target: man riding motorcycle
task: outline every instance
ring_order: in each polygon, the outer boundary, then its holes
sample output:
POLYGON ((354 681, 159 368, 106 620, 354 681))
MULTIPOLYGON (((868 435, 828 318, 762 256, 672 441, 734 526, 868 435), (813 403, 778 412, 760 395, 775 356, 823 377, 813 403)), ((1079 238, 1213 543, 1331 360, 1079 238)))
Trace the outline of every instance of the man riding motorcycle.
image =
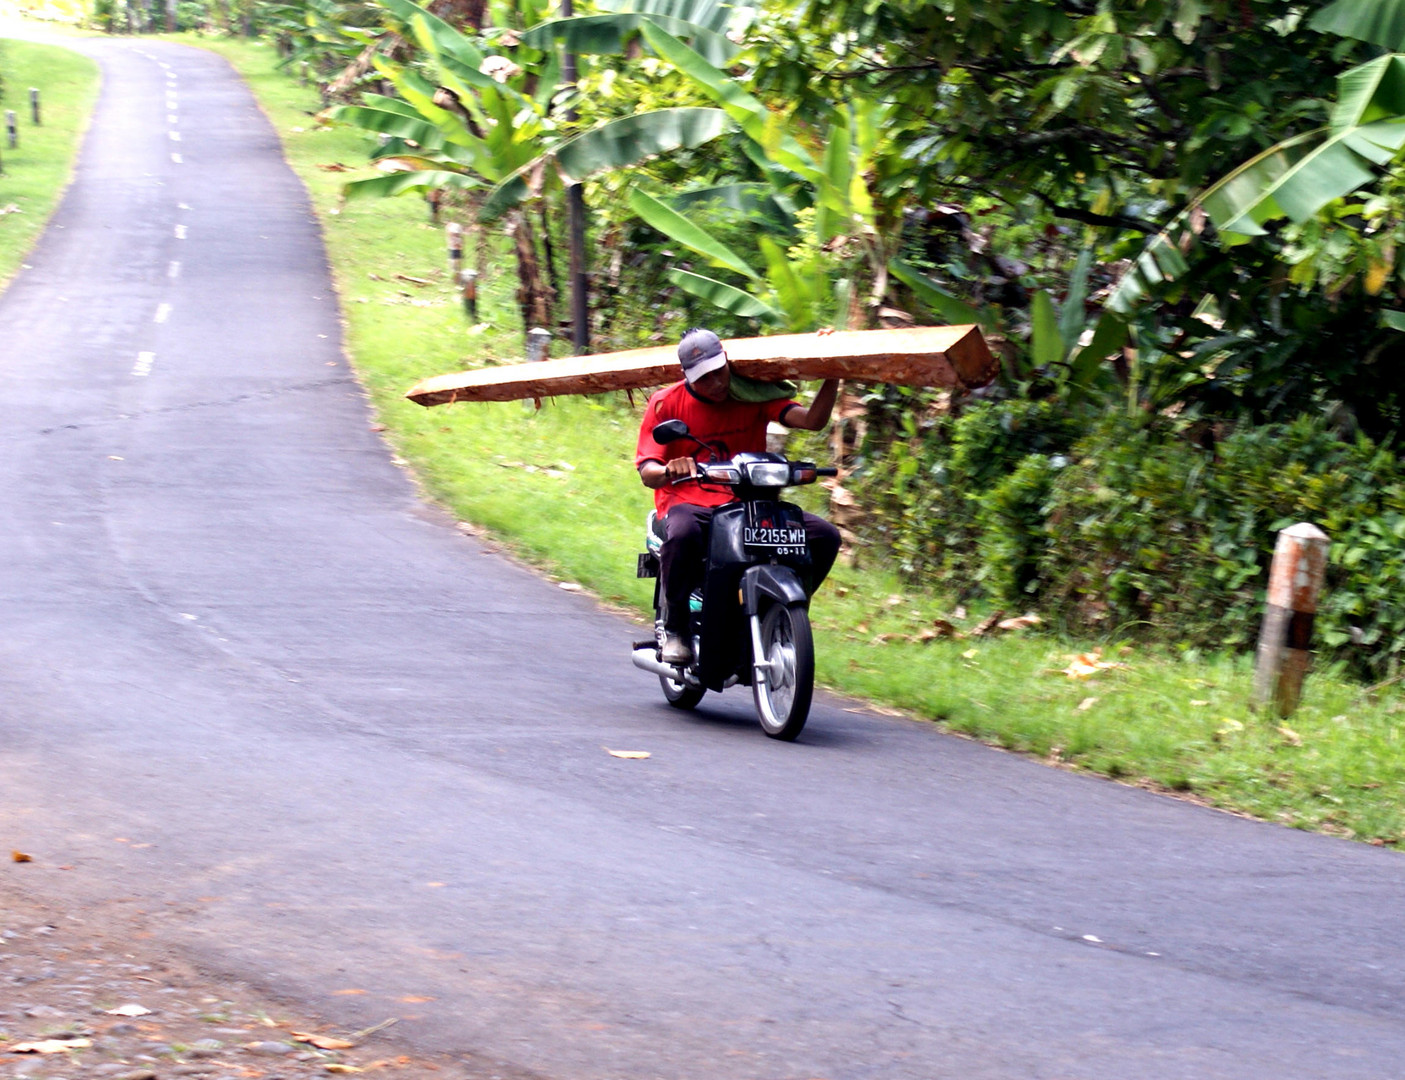
MULTIPOLYGON (((734 393, 731 369, 719 337, 708 329, 692 328, 683 335, 677 351, 685 379, 651 395, 645 410, 636 451, 636 466, 644 485, 654 491, 656 511, 666 530, 660 555, 661 590, 665 599, 665 638, 660 657, 665 664, 688 664, 693 654, 687 638, 688 597, 701 580, 704 553, 703 529, 715 508, 734 499, 730 489, 705 486, 699 482, 696 455, 702 452, 691 439, 660 445, 651 436, 658 423, 675 418, 685 421, 693 437, 712 448, 713 460, 723 460, 745 451, 765 451, 766 425, 774 420, 789 428, 819 431, 829 422, 838 392, 838 380, 825 380, 808 408, 788 397, 760 401, 742 400, 734 393)), ((838 554, 841 541, 837 528, 808 511, 803 517, 812 559, 811 592, 824 580, 838 554)))

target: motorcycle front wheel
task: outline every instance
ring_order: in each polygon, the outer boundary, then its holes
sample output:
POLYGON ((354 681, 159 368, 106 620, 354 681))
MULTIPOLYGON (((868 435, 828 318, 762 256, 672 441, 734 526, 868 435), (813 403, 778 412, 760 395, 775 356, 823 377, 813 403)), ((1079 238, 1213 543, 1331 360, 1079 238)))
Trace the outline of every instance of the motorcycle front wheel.
POLYGON ((763 656, 758 658, 768 666, 765 678, 754 678, 753 691, 756 710, 763 730, 770 737, 786 741, 794 740, 801 732, 806 722, 811 703, 814 674, 814 648, 808 613, 804 606, 775 603, 768 609, 762 619, 760 633, 763 656))

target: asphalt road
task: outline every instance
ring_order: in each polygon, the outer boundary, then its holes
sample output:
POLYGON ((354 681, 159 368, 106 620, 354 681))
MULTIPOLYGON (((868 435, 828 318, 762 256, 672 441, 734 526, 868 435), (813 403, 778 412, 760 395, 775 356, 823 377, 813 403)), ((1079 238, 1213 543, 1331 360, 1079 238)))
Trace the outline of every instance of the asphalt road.
POLYGON ((104 65, 104 91, 74 182, 49 231, 0 302, 0 822, 6 842, 74 870, 45 878, 77 903, 118 898, 167 912, 166 931, 200 963, 301 999, 352 1027, 399 1015, 402 1038, 498 1064, 491 1074, 561 1078, 1234 1078, 1381 1078, 1405 1075, 1405 860, 1393 852, 1256 823, 1040 765, 822 697, 799 744, 766 740, 737 690, 683 716, 664 707, 655 680, 629 666, 631 626, 483 549, 419 499, 379 438, 340 348, 337 307, 315 221, 266 121, 222 59, 176 45, 126 40, 84 44, 104 65), (611 758, 604 747, 651 750, 648 761, 611 758))

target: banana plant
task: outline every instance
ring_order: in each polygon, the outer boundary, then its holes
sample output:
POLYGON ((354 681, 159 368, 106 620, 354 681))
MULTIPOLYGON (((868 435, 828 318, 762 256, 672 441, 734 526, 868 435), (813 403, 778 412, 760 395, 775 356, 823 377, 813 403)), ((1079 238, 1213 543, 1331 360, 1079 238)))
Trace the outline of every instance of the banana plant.
POLYGON ((1315 16, 1312 28, 1365 40, 1395 50, 1342 73, 1337 80, 1337 95, 1327 126, 1276 143, 1206 188, 1159 233, 1149 241, 1111 295, 1103 317, 1112 331, 1105 338, 1126 337, 1131 318, 1153 290, 1174 283, 1190 270, 1184 253, 1200 239, 1206 223, 1213 223, 1225 244, 1234 244, 1265 233, 1274 221, 1304 222, 1316 216, 1332 202, 1371 185, 1405 150, 1405 52, 1405 0, 1337 0, 1315 16))
POLYGON ((691 203, 716 195, 733 198, 739 191, 733 184, 687 194, 667 202, 636 188, 630 196, 630 206, 646 223, 709 263, 741 276, 744 287, 691 269, 673 268, 667 275, 681 289, 735 315, 754 318, 777 328, 801 331, 828 324, 863 325, 865 309, 875 308, 886 292, 897 241, 896 216, 869 188, 887 160, 890 105, 861 98, 834 108, 823 130, 812 133, 808 146, 793 134, 786 120, 703 54, 656 22, 645 21, 637 28, 642 39, 723 111, 739 130, 745 150, 772 187, 766 205, 783 216, 757 239, 759 265, 724 245, 685 212, 691 203))
POLYGON ((493 188, 502 197, 483 206, 487 221, 506 215, 517 244, 521 303, 529 326, 549 322, 549 291, 541 280, 530 220, 522 211, 523 201, 540 195, 553 175, 570 184, 606 170, 620 168, 673 149, 701 145, 733 126, 724 111, 713 108, 672 108, 631 115, 577 134, 563 128, 551 106, 562 88, 554 51, 525 50, 542 59, 533 71, 504 54, 490 54, 480 44, 410 0, 379 0, 391 27, 420 46, 430 63, 433 81, 415 68, 376 57, 377 70, 394 86, 398 96, 367 95, 361 105, 333 109, 334 118, 389 138, 375 156, 391 174, 349 183, 343 188, 346 197, 383 196, 442 188, 493 188))

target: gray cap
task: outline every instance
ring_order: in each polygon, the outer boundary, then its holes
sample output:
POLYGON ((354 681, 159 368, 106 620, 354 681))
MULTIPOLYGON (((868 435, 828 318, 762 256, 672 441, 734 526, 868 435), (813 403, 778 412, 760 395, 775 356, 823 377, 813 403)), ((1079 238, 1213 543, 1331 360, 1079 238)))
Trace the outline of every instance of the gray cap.
POLYGON ((678 346, 678 355, 685 377, 689 383, 695 382, 700 378, 725 366, 727 361, 721 341, 714 332, 695 327, 684 334, 678 346))

